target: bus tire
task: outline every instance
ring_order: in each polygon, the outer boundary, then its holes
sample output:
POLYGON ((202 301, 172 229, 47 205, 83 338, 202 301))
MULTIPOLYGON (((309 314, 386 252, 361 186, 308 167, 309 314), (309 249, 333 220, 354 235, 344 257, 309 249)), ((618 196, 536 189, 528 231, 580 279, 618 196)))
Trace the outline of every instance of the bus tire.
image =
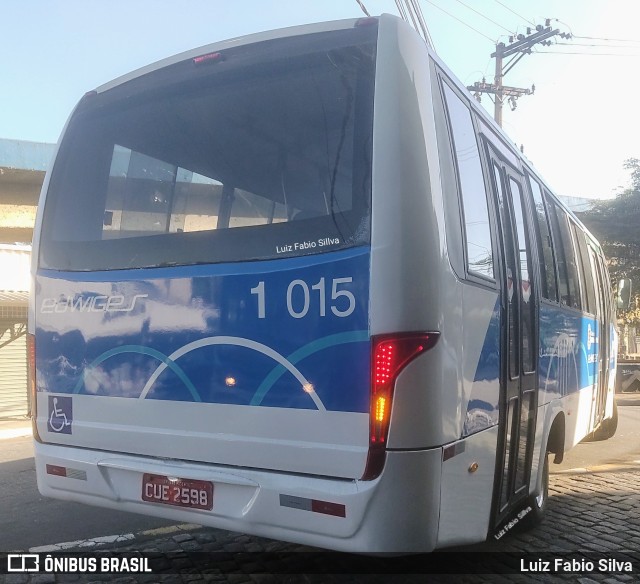
POLYGON ((540 524, 543 520, 545 516, 548 504, 549 474, 549 453, 545 453, 542 482, 539 492, 530 496, 525 507, 531 509, 521 522, 523 529, 530 529, 540 524))

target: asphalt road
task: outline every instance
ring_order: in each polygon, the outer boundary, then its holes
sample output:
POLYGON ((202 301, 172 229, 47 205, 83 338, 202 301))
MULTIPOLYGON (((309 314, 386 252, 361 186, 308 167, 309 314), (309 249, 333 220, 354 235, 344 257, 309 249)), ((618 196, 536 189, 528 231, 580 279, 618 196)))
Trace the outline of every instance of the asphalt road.
POLYGON ((618 406, 619 423, 616 434, 608 440, 596 442, 583 442, 565 454, 564 461, 560 465, 550 464, 550 470, 551 474, 576 469, 597 470, 606 467, 626 466, 636 460, 640 466, 640 393, 634 394, 617 394, 616 398, 618 406))
POLYGON ((118 534, 133 533, 173 524, 167 521, 124 512, 116 512, 69 502, 41 497, 37 489, 31 436, 0 440, 0 551, 27 550, 33 547, 118 534))

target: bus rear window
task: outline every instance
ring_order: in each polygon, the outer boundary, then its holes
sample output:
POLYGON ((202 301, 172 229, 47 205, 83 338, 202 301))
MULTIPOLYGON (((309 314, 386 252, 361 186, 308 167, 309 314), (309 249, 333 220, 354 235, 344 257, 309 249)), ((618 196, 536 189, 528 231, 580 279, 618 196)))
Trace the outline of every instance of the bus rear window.
POLYGON ((76 271, 123 269, 267 259, 335 250, 370 242, 370 191, 375 29, 362 28, 290 38, 229 49, 218 62, 199 67, 191 60, 172 65, 85 99, 79 105, 62 140, 47 194, 40 247, 41 268, 76 271))

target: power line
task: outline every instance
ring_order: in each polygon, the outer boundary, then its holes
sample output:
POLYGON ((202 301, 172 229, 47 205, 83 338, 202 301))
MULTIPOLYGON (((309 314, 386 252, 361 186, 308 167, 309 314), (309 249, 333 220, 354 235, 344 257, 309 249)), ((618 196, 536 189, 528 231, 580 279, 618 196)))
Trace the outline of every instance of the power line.
POLYGON ((435 48, 435 44, 428 28, 418 0, 395 0, 395 4, 402 19, 413 27, 431 47, 435 48))
POLYGON ((583 52, 558 51, 548 50, 536 50, 534 54, 561 54, 570 55, 593 56, 599 56, 622 57, 636 57, 640 56, 640 53, 605 53, 583 52))
POLYGON ((371 16, 366 7, 362 1, 363 0, 356 0, 357 3, 360 7, 366 16, 369 17, 371 16))
POLYGON ((397 7, 399 13, 401 17, 404 21, 408 22, 408 18, 403 6, 402 5, 400 0, 395 0, 395 3, 397 7))
POLYGON ((412 23, 415 30, 418 31, 418 25, 412 7, 408 1, 409 0, 404 0, 405 6, 406 8, 412 23))
MULTIPOLYGON (((556 45, 565 45, 586 47, 609 48, 621 48, 632 49, 636 50, 640 47, 634 46, 615 44, 593 43, 569 43, 557 42, 556 45)), ((578 38, 577 36, 573 38, 578 38)))
POLYGON ((470 6, 460 0, 456 0, 457 2, 465 7, 470 10, 474 12, 486 20, 492 23, 501 28, 509 34, 511 34, 512 31, 503 26, 499 23, 486 16, 477 10, 470 6))
POLYGON ((436 4, 430 0, 424 0, 429 4, 440 10, 449 16, 488 40, 493 43, 496 41, 465 22, 459 18, 450 13, 436 4))
POLYGON ((431 46, 435 49, 435 45, 427 24, 424 18, 424 16, 420 5, 419 0, 412 0, 416 13, 416 14, 426 38, 431 46))
POLYGON ((509 46, 502 42, 496 44, 496 51, 490 56, 496 59, 494 83, 487 83, 484 77, 481 82, 476 82, 467 88, 479 101, 482 94, 494 94, 494 117, 497 124, 502 126, 502 113, 505 97, 512 110, 516 109, 518 98, 527 95, 532 95, 535 91, 535 85, 531 85, 531 89, 507 86, 503 84, 504 76, 526 55, 532 53, 533 48, 539 44, 550 44, 549 39, 559 35, 563 38, 572 38, 569 34, 561 33, 559 29, 552 29, 547 19, 546 26, 538 25, 534 30, 527 28, 527 35, 521 34, 509 38, 509 46), (505 59, 510 57, 509 61, 505 65, 505 59))
POLYGON ((640 40, 634 39, 626 39, 612 38, 598 37, 588 36, 572 35, 576 38, 581 39, 596 40, 600 40, 616 42, 640 43, 640 40))
POLYGON ((557 18, 553 18, 555 19, 550 19, 548 20, 553 20, 566 27, 571 35, 571 37, 575 37, 575 36, 572 29, 571 29, 570 25, 562 21, 557 18))
POLYGON ((535 23, 529 20, 516 12, 508 6, 504 4, 498 0, 494 0, 495 2, 503 7, 508 10, 516 16, 525 21, 535 27, 535 23))

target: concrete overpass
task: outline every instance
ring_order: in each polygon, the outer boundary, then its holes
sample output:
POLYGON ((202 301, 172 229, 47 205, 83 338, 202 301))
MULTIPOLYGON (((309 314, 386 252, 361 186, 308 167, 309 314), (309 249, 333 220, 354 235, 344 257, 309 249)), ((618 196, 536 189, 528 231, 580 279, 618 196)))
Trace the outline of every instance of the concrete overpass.
POLYGON ((31 243, 37 203, 45 173, 54 153, 55 145, 51 144, 5 139, 0 139, 0 243, 31 243))

